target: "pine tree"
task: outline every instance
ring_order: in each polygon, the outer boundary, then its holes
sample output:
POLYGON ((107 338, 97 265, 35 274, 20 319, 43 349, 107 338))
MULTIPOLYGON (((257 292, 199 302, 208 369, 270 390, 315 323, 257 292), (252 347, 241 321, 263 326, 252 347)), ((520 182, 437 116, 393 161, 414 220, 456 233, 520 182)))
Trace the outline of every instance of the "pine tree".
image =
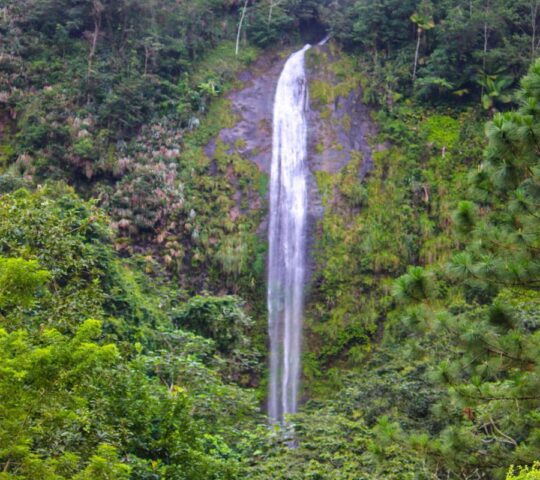
POLYGON ((497 114, 486 126, 487 146, 485 150, 485 160, 472 180, 472 198, 459 204, 454 217, 456 233, 463 246, 445 270, 431 277, 442 279, 446 298, 442 300, 425 294, 424 287, 436 288, 420 268, 412 269, 396 283, 395 296, 403 302, 430 306, 430 326, 447 349, 432 377, 439 383, 447 386, 448 396, 435 408, 447 425, 431 445, 430 459, 439 464, 442 460, 449 472, 462 478, 503 478, 510 464, 531 464, 537 459, 540 446, 540 259, 540 59, 521 82, 519 95, 521 106, 517 111, 497 114), (441 311, 439 304, 447 307, 441 311))

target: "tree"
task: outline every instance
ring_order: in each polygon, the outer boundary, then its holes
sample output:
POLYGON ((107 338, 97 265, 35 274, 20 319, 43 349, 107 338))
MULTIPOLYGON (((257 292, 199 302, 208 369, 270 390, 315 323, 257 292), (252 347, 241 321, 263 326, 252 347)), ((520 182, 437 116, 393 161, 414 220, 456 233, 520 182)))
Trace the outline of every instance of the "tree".
POLYGON ((236 39, 235 53, 237 57, 239 53, 240 39, 242 27, 246 13, 247 8, 249 1, 250 0, 245 0, 245 2, 241 12, 240 20, 239 21, 236 39))
POLYGON ((51 277, 48 271, 41 269, 37 261, 33 260, 27 261, 21 258, 5 258, 0 256, 0 311, 8 307, 20 306, 23 307, 29 307, 32 303, 37 292, 47 281, 51 277))
POLYGON ((435 294, 434 289, 435 288, 433 275, 425 271, 420 267, 409 267, 407 273, 399 278, 396 282, 394 288, 394 296, 399 300, 405 303, 412 302, 418 302, 427 299, 433 298, 435 294))
POLYGON ((484 109, 494 112, 497 105, 510 103, 512 99, 509 89, 513 83, 513 79, 510 75, 505 75, 500 72, 492 75, 484 73, 479 74, 476 81, 482 87, 482 105, 484 109))
POLYGON ((421 37, 423 32, 434 28, 435 24, 431 15, 431 5, 427 2, 423 2, 420 7, 419 12, 414 13, 410 18, 412 22, 416 25, 417 29, 417 38, 414 61, 413 68, 413 82, 416 78, 416 76, 421 37))
MULTIPOLYGON (((8 480, 99 480, 145 478, 231 480, 237 476, 240 461, 235 447, 258 414, 252 393, 224 380, 232 370, 211 341, 172 325, 171 304, 178 305, 181 293, 172 285, 154 283, 131 261, 122 264, 114 256, 105 215, 93 202, 80 200, 71 189, 60 184, 52 184, 34 191, 20 190, 0 196, 0 445, 0 478, 8 480)), ((217 340, 229 339, 241 366, 234 371, 251 372, 255 361, 242 350, 247 341, 244 328, 252 325, 237 298, 193 300, 187 309, 194 326, 207 327, 217 340), (223 327, 221 331, 212 331, 213 326, 223 327)))
POLYGON ((537 212, 540 204, 540 129, 540 113, 537 106, 540 102, 540 59, 521 82, 520 110, 497 115, 485 126, 488 144, 485 150, 485 161, 473 181, 473 200, 462 201, 454 217, 462 247, 444 271, 437 274, 444 278, 445 309, 439 304, 437 299, 424 294, 425 278, 421 271, 412 269, 396 283, 396 293, 421 306, 427 306, 426 329, 435 331, 440 343, 447 346, 432 377, 447 388, 448 398, 441 401, 436 410, 448 422, 428 455, 436 461, 441 458, 449 472, 471 473, 478 469, 496 478, 503 476, 509 464, 532 464, 540 447, 540 432, 536 416, 540 403, 540 327, 540 218, 537 212))
MULTIPOLYGON (((0 419, 0 469, 11 478, 67 478, 63 475, 53 476, 62 472, 77 472, 81 450, 76 454, 69 438, 73 436, 78 428, 84 428, 89 407, 89 390, 97 386, 104 370, 118 361, 118 351, 115 345, 99 345, 93 341, 101 334, 101 323, 94 320, 88 320, 80 326, 74 337, 69 339, 53 329, 46 329, 36 338, 30 337, 27 332, 20 330, 9 333, 0 328, 0 359, 3 367, 0 385, 0 400, 2 407, 0 419), (59 451, 57 455, 37 455, 35 449, 41 449, 45 451, 56 450, 56 444, 59 451)), ((87 436, 86 453, 93 452, 92 443, 87 436)), ((114 466, 110 464, 103 467, 102 472, 110 472, 114 466)))
POLYGON ((246 335, 247 330, 252 324, 252 320, 242 311, 240 299, 232 296, 221 297, 195 296, 182 307, 176 316, 175 321, 180 328, 191 330, 206 338, 214 340, 219 351, 226 353, 245 346, 249 341, 246 335))
POLYGON ((88 74, 90 75, 91 70, 92 66, 92 62, 96 52, 97 44, 100 33, 101 26, 102 20, 102 15, 105 9, 104 5, 102 4, 100 0, 92 0, 92 14, 94 25, 94 29, 91 42, 91 45, 88 57, 88 74))
POLYGON ((536 53, 538 48, 537 31, 538 14, 540 5, 540 0, 530 0, 530 15, 531 37, 531 60, 534 61, 536 57, 536 53))
POLYGON ((269 24, 272 20, 272 15, 274 8, 278 6, 286 0, 270 0, 270 3, 268 13, 268 22, 269 24))
POLYGON ((530 467, 523 467, 515 468, 511 466, 506 476, 506 480, 540 480, 540 462, 536 462, 530 467))

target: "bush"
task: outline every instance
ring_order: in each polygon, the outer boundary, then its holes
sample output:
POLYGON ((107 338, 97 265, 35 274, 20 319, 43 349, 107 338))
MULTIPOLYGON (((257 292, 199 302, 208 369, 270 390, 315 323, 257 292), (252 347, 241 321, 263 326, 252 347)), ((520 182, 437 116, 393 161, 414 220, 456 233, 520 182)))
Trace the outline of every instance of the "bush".
POLYGON ((246 334, 248 329, 252 324, 251 319, 243 312, 240 300, 233 296, 218 297, 202 296, 194 296, 180 309, 175 318, 175 323, 180 328, 191 330, 207 338, 214 340, 219 351, 226 353, 246 345, 248 341, 246 334))
POLYGON ((530 467, 518 467, 517 469, 513 466, 510 467, 505 480, 540 480, 540 462, 536 462, 530 467))

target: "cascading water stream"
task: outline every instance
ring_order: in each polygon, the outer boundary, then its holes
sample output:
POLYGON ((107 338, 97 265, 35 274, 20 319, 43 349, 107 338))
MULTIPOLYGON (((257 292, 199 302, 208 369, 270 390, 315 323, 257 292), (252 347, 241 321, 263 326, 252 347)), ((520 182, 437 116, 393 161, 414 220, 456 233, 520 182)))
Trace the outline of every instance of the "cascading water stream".
POLYGON ((301 338, 303 313, 306 249, 307 182, 307 127, 306 112, 308 92, 304 64, 305 53, 311 46, 307 45, 301 50, 296 52, 289 57, 279 78, 274 102, 273 121, 273 144, 270 189, 269 263, 267 304, 269 319, 270 353, 270 384, 268 406, 268 414, 272 421, 282 422, 285 415, 297 412, 300 372, 301 338))

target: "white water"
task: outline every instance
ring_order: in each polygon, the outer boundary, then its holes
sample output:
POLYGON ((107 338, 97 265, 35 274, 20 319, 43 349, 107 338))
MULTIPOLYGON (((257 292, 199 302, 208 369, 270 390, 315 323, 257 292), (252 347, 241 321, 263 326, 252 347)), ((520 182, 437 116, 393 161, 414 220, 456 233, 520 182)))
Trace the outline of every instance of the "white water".
POLYGON ((326 35, 318 44, 319 46, 323 46, 324 45, 327 43, 331 36, 330 34, 326 35))
POLYGON ((305 52, 311 47, 307 44, 303 49, 291 55, 285 65, 278 82, 274 103, 273 122, 273 147, 270 186, 269 265, 267 301, 269 320, 270 352, 270 384, 268 406, 268 414, 273 421, 282 422, 285 415, 297 412, 300 374, 301 337, 304 295, 306 236, 307 190, 307 134, 306 109, 308 92, 304 64, 305 52))

